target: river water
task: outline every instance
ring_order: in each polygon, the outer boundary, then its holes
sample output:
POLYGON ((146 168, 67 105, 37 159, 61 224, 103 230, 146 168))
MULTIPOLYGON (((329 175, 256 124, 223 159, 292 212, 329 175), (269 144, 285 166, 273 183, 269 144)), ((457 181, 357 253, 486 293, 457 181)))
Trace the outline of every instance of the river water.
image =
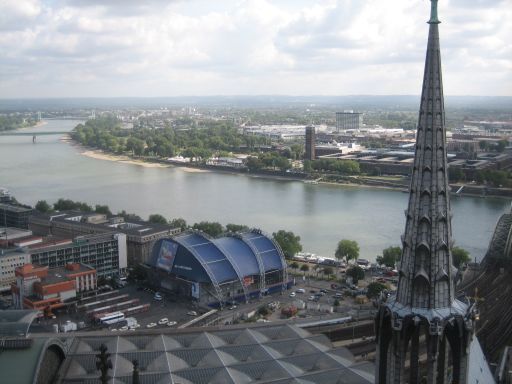
MULTIPOLYGON (((298 181, 283 181, 235 174, 208 172, 194 172, 178 167, 154 168, 90 158, 81 154, 81 149, 61 140, 60 135, 37 136, 37 142, 33 145, 31 136, 0 136, 0 187, 6 187, 19 201, 32 205, 42 199, 53 202, 62 197, 94 204, 106 204, 115 212, 124 209, 144 217, 157 212, 168 218, 183 217, 190 223, 206 220, 249 225, 271 233, 280 229, 290 230, 300 236, 304 250, 324 256, 333 256, 337 242, 344 238, 356 240, 360 246, 362 257, 372 260, 386 247, 399 244, 404 228, 408 195, 402 192, 333 185, 311 185, 298 181)), ((453 218, 452 222, 455 244, 466 249, 478 259, 484 255, 498 219, 510 206, 510 200, 493 198, 459 197, 452 199, 453 218)), ((79 122, 69 120, 52 120, 42 126, 25 131, 69 131, 79 122)))

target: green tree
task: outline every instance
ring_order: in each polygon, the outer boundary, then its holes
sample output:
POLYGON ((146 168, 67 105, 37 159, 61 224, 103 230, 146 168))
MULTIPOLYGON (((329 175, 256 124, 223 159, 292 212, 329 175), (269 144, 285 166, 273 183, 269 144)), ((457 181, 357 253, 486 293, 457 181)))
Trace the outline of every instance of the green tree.
POLYGON ((502 152, 503 152, 508 145, 509 144, 507 140, 500 140, 496 145, 496 151, 501 153, 502 152))
POLYGON ((35 208, 38 211, 44 213, 51 211, 51 207, 45 200, 41 200, 36 203, 35 208))
POLYGON ((272 235, 274 240, 278 243, 286 258, 289 259, 295 256, 296 253, 302 251, 302 246, 300 242, 300 236, 296 236, 293 232, 289 232, 284 230, 280 230, 272 235))
POLYGON ((224 232, 224 228, 223 227, 220 223, 216 222, 213 222, 203 221, 199 223, 196 223, 193 225, 193 229, 201 231, 213 237, 216 237, 220 235, 224 232))
POLYGON ((169 222, 169 226, 170 225, 175 228, 179 228, 183 231, 187 229, 188 227, 186 222, 185 219, 181 218, 175 218, 169 222))
POLYGON ((124 210, 123 210, 115 215, 123 217, 126 221, 142 221, 142 218, 139 216, 133 213, 128 213, 124 210))
POLYGON ((373 299, 378 297, 383 290, 388 288, 383 284, 378 282, 373 282, 368 285, 367 290, 367 294, 366 294, 369 299, 373 299))
POLYGON ((305 173, 309 173, 312 172, 313 168, 312 165, 312 161, 310 160, 304 160, 303 167, 303 169, 305 173))
POLYGON ((226 230, 230 232, 238 232, 245 231, 249 230, 249 227, 245 225, 231 224, 227 224, 226 226, 226 230))
POLYGON ((93 211, 92 207, 85 203, 76 201, 78 202, 72 201, 74 200, 60 198, 55 204, 54 202, 54 210, 60 211, 73 210, 78 210, 84 212, 91 212, 93 211))
POLYGON ((166 218, 163 216, 159 214, 151 214, 148 219, 148 220, 150 223, 159 224, 166 224, 168 223, 166 218))
POLYGON ((113 215, 108 206, 109 205, 96 205, 95 208, 95 212, 98 213, 105 214, 109 216, 113 215))
POLYGON ((295 270, 297 270, 299 268, 299 264, 298 263, 294 261, 294 263, 293 261, 290 265, 290 269, 291 268, 295 270))
POLYGON ((346 275, 352 277, 352 278, 354 285, 357 285, 358 281, 364 279, 365 275, 365 273, 363 269, 361 267, 357 266, 353 266, 347 270, 346 275))
POLYGON ((300 268, 300 269, 304 274, 305 276, 305 273, 309 271, 310 268, 309 267, 307 264, 302 264, 300 268))
POLYGON ((463 264, 465 264, 472 260, 471 259, 469 252, 462 248, 458 247, 453 247, 452 250, 453 263, 456 268, 460 268, 463 264))
POLYGON ((333 272, 333 268, 328 266, 323 269, 323 274, 327 276, 331 276, 332 275, 334 271, 333 272))
POLYGON ((386 267, 393 268, 395 267, 396 263, 400 260, 402 251, 400 247, 397 246, 393 247, 392 246, 383 250, 383 255, 381 256, 377 256, 376 260, 379 265, 385 265, 386 267))
POLYGON ((335 252, 335 257, 340 260, 345 259, 348 264, 349 260, 356 259, 359 257, 359 247, 356 241, 351 240, 343 239, 338 244, 337 248, 335 252))

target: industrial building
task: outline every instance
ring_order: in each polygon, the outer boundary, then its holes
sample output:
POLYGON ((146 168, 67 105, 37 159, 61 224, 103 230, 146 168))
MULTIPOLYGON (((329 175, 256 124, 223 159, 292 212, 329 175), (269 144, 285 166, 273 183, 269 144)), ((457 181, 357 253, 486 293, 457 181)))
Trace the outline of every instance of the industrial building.
POLYGON ((258 229, 247 232, 213 239, 201 232, 187 232, 171 238, 159 240, 155 245, 150 266, 151 281, 162 289, 171 291, 206 305, 219 306, 236 301, 245 302, 252 298, 257 298, 268 293, 286 290, 288 281, 284 256, 278 244, 258 229))

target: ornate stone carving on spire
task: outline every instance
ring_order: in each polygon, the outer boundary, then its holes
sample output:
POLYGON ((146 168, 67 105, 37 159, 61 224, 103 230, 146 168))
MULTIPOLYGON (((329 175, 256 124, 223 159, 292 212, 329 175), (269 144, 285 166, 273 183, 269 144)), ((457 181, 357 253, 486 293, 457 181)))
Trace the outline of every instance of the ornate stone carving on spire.
POLYGON ((400 282, 396 301, 406 306, 431 309, 450 307, 454 297, 454 273, 452 273, 451 240, 451 222, 446 145, 445 116, 437 12, 437 0, 432 0, 432 10, 429 31, 428 43, 417 132, 415 156, 410 191, 400 270, 400 282))
POLYGON ((417 131, 415 157, 413 166, 402 254, 400 264, 398 289, 396 294, 380 305, 376 321, 377 346, 376 384, 390 383, 394 384, 411 383, 445 384, 453 381, 462 384, 467 382, 469 344, 473 333, 473 312, 467 304, 455 299, 454 284, 455 270, 452 264, 451 215, 450 209, 443 87, 437 11, 437 0, 431 0, 431 16, 429 22, 429 34, 417 131), (424 354, 420 353, 422 344, 426 346, 424 354), (452 379, 448 377, 447 371, 452 371, 452 379))

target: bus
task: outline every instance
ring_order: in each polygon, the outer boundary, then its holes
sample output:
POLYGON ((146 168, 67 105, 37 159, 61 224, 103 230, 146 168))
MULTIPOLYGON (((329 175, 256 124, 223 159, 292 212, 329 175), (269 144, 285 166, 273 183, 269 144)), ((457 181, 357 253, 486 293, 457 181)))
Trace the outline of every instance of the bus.
POLYGON ((108 313, 103 316, 99 320, 101 324, 108 324, 108 325, 117 323, 126 319, 122 312, 114 312, 112 313, 108 313))

